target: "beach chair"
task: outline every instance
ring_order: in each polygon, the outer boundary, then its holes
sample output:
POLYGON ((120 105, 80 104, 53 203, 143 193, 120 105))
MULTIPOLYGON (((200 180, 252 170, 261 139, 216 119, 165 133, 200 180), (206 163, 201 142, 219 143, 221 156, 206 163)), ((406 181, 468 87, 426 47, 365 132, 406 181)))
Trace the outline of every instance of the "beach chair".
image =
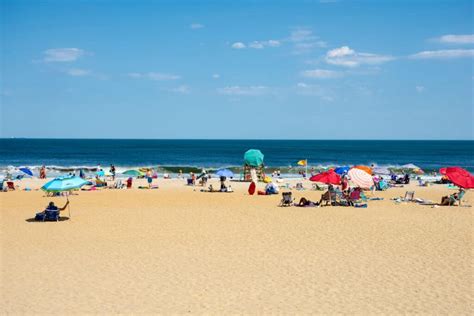
POLYGON ((461 191, 457 196, 457 197, 454 195, 450 195, 449 200, 450 198, 450 205, 455 205, 457 203, 460 207, 462 203, 462 198, 464 197, 465 193, 465 191, 461 191))
POLYGON ((299 182, 297 183, 296 184, 295 189, 298 190, 304 190, 303 183, 299 182))
POLYGON ((279 206, 283 207, 290 206, 293 204, 294 199, 292 197, 292 193, 290 192, 282 192, 282 199, 279 206))
POLYGON ((193 180, 192 178, 187 178, 187 185, 192 186, 194 185, 193 180))
POLYGON ((45 211, 45 215, 43 221, 59 221, 59 210, 50 210, 46 209, 45 211))
POLYGON ((14 182, 10 181, 8 181, 7 184, 7 190, 15 190, 15 187, 14 182))
POLYGON ((413 191, 406 191, 404 198, 401 200, 410 202, 414 200, 414 198, 415 192, 413 191))

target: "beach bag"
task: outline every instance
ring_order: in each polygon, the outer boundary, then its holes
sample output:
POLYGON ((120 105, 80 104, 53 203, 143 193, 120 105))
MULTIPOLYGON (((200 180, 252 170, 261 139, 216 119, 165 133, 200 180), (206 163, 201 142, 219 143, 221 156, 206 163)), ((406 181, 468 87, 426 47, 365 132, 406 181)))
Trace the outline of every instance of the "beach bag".
POLYGON ((248 191, 249 195, 253 195, 254 194, 256 189, 256 185, 255 182, 251 182, 251 184, 249 186, 248 191))

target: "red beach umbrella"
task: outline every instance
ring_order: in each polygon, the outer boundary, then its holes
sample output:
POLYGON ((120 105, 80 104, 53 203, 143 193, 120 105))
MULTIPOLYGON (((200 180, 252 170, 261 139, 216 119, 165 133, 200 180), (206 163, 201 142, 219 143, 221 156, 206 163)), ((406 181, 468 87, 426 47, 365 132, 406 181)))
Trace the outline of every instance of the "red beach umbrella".
POLYGON ((458 167, 448 167, 443 170, 450 181, 455 185, 462 188, 469 189, 474 188, 474 176, 472 175, 466 170, 462 168, 458 167))
POLYGON ((341 182, 341 177, 337 173, 336 174, 332 168, 331 170, 317 174, 311 177, 309 180, 315 182, 322 182, 320 183, 339 185, 341 182))

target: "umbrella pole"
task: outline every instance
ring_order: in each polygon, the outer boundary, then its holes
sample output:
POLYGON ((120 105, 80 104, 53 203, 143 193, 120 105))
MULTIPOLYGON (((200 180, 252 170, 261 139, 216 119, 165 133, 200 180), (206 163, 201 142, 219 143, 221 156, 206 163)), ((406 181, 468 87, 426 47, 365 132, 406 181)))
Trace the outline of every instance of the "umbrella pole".
MULTIPOLYGON (((69 219, 71 219, 71 215, 69 202, 68 204, 68 214, 69 212, 68 216, 69 214, 69 219)), ((67 202, 68 202, 70 201, 68 199, 69 191, 66 196, 67 198, 67 202)))

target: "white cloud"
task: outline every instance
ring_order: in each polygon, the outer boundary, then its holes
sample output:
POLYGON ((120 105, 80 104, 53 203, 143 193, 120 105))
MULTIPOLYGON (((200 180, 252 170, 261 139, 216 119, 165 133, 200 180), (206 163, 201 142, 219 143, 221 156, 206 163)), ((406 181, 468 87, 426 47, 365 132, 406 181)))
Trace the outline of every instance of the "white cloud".
POLYGON ((220 75, 216 73, 212 75, 212 78, 215 79, 219 79, 220 77, 220 75))
POLYGON ((204 25, 199 23, 192 23, 191 25, 190 23, 190 28, 193 29, 199 29, 204 28, 204 25))
POLYGON ((137 78, 142 78, 159 81, 177 80, 181 78, 179 75, 170 74, 154 72, 149 72, 147 73, 129 73, 128 75, 129 77, 139 79, 137 78))
POLYGON ((424 51, 412 55, 408 57, 415 59, 448 59, 468 57, 474 57, 474 49, 450 49, 446 50, 424 51))
POLYGON ((89 70, 81 69, 77 68, 67 69, 66 73, 71 76, 86 76, 91 74, 91 71, 89 70))
POLYGON ((185 85, 181 85, 181 86, 175 88, 167 89, 168 91, 180 94, 189 94, 191 91, 189 87, 185 85))
POLYGON ((296 93, 300 95, 307 96, 314 96, 318 97, 322 100, 330 102, 334 101, 334 97, 333 97, 331 92, 319 85, 310 84, 306 84, 306 83, 301 82, 296 85, 296 93))
POLYGON ((422 86, 419 85, 415 87, 416 91, 419 93, 423 92, 425 89, 425 88, 426 87, 422 86))
POLYGON ((49 49, 43 52, 44 56, 43 61, 46 62, 69 62, 76 61, 78 58, 82 57, 85 53, 85 51, 81 49, 77 48, 57 48, 53 49, 49 49))
POLYGON ((232 48, 239 49, 249 48, 258 49, 262 49, 266 47, 277 47, 281 46, 281 42, 278 40, 268 40, 264 41, 253 41, 246 44, 242 42, 236 42, 232 44, 232 48))
POLYGON ((380 55, 369 53, 359 53, 352 49, 347 46, 342 46, 342 47, 327 51, 325 58, 325 61, 329 64, 348 67, 356 67, 363 64, 374 65, 379 64, 390 61, 394 59, 394 57, 386 55, 380 55))
POLYGON ((268 93, 268 88, 264 86, 245 86, 247 87, 239 86, 228 86, 230 87, 218 88, 217 91, 219 94, 228 95, 254 96, 261 95, 268 93))
POLYGON ((336 71, 321 69, 315 69, 311 70, 308 70, 300 72, 302 76, 309 78, 325 79, 332 78, 336 78, 342 76, 342 73, 336 71))
POLYGON ((242 49, 246 48, 246 45, 244 43, 240 42, 236 42, 234 43, 233 43, 231 47, 235 49, 242 49))
POLYGON ((447 34, 449 35, 444 35, 440 37, 435 39, 437 41, 441 43, 448 44, 474 44, 474 34, 457 35, 447 34))

